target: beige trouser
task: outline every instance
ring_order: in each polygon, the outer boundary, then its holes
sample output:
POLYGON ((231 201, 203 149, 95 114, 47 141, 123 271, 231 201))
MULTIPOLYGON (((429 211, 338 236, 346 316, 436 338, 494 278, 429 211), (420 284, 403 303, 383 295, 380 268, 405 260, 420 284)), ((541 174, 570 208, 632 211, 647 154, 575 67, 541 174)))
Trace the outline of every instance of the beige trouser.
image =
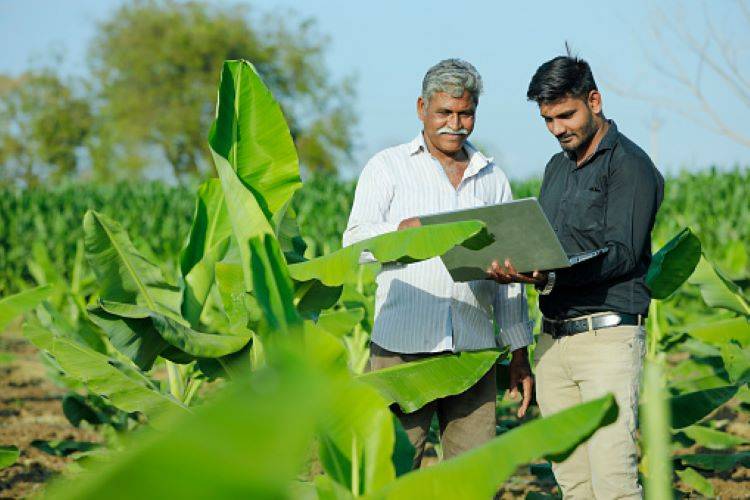
POLYGON ((542 415, 552 414, 579 403, 600 397, 609 392, 614 393, 620 412, 615 423, 596 431, 590 439, 579 447, 564 461, 552 464, 554 474, 565 499, 593 499, 602 500, 643 497, 637 476, 637 456, 636 435, 639 382, 645 350, 645 330, 643 326, 621 326, 590 331, 556 339, 547 334, 541 334, 534 355, 538 402, 542 415))
MULTIPOLYGON (((490 440, 495 436, 496 422, 495 408, 497 391, 495 374, 496 370, 495 365, 474 385, 462 393, 433 401, 416 411, 406 414, 396 404, 392 405, 392 409, 399 419, 415 449, 413 469, 419 468, 424 454, 426 441, 433 416, 437 411, 444 459, 448 459, 490 440)), ((391 352, 373 343, 371 347, 370 370, 377 370, 431 356, 435 354, 404 354, 391 352)))

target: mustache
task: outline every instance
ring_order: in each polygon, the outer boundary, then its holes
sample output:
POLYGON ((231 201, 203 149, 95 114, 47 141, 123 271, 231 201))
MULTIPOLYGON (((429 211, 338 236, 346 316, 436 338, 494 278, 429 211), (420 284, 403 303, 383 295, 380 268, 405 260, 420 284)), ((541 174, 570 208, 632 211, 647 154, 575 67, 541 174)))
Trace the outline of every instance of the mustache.
POLYGON ((437 134, 442 135, 448 134, 457 135, 468 135, 469 131, 465 128, 460 128, 462 129, 455 130, 447 126, 444 126, 437 130, 437 134))
POLYGON ((557 137, 559 141, 565 140, 566 139, 571 138, 575 136, 574 134, 565 134, 557 137))

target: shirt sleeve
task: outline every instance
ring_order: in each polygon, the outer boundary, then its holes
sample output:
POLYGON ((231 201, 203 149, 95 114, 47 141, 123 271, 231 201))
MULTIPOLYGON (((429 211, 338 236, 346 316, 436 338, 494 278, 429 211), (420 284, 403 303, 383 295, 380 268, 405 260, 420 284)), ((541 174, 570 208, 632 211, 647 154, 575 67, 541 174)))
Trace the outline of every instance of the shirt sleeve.
MULTIPOLYGON (((497 288, 493 310, 496 322, 500 331, 500 339, 503 345, 509 346, 511 351, 527 346, 533 343, 532 323, 529 319, 527 298, 524 284, 513 283, 508 285, 496 284, 497 288)), ((501 191, 500 202, 508 202, 514 200, 509 182, 506 178, 501 191)))
POLYGON ((351 211, 346 230, 343 235, 343 246, 348 246, 363 240, 392 231, 397 230, 399 222, 387 222, 387 216, 394 191, 394 184, 387 172, 385 164, 381 156, 374 156, 365 166, 358 181, 351 211))
POLYGON ((608 185, 606 208, 605 241, 608 252, 601 256, 568 268, 556 272, 556 285, 580 286, 600 283, 628 275, 634 271, 642 254, 650 243, 650 233, 653 226, 655 215, 663 197, 663 182, 660 175, 648 161, 640 158, 627 158, 611 173, 608 185))
POLYGON ((516 283, 506 285, 498 284, 494 309, 495 319, 499 327, 501 344, 509 346, 511 351, 527 346, 533 343, 532 323, 529 319, 527 299, 524 285, 516 283))

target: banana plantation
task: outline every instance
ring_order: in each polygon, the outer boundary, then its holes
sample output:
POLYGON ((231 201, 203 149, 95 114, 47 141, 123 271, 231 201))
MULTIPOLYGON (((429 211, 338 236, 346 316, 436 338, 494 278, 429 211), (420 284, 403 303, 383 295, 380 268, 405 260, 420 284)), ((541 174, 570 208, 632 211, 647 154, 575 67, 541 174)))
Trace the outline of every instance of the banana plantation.
MULTIPOLYGON (((385 234, 342 249, 340 241, 352 201, 353 183, 313 177, 302 183, 297 153, 281 109, 251 63, 231 59, 221 69, 215 120, 207 139, 217 175, 194 190, 153 183, 85 188, 74 185, 23 191, 10 187, 0 190, 0 368, 3 377, 22 372, 30 358, 42 360, 44 382, 57 389, 49 403, 59 408, 72 432, 29 439, 16 423, 35 406, 19 398, 23 380, 3 384, 0 413, 0 495, 33 472, 35 456, 56 456, 55 469, 40 474, 36 492, 50 498, 515 498, 559 498, 547 461, 561 459, 618 416, 617 404, 611 394, 541 419, 536 412, 521 421, 510 416, 506 350, 489 350, 434 357, 378 371, 367 371, 378 264, 359 265, 360 253, 370 251, 379 263, 422 261, 471 241, 472 248, 491 242, 481 221, 467 221, 413 228, 385 234), (432 463, 411 471, 413 450, 391 407, 413 412, 436 399, 460 393, 473 385, 492 365, 498 365, 497 436, 485 445, 446 461, 437 437, 430 435, 432 463)), ((750 284, 750 179, 747 170, 710 170, 668 178, 666 196, 654 233, 654 257, 646 279, 652 292, 640 418, 640 471, 647 499, 692 496, 735 498, 750 490, 750 302, 747 291, 750 284)), ((538 180, 514 185, 516 198, 538 195, 538 180)), ((529 290, 531 315, 539 322, 535 291, 529 290)))

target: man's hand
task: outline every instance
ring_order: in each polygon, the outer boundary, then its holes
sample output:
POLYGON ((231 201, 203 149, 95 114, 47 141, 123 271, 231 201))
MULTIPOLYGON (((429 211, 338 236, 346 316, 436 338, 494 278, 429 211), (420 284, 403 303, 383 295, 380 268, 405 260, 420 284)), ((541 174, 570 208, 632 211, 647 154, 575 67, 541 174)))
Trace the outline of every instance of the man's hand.
POLYGON ((519 283, 531 284, 542 288, 547 282, 548 272, 536 271, 530 274, 518 273, 510 261, 506 259, 502 267, 497 260, 493 261, 491 265, 487 270, 488 278, 502 284, 519 283))
POLYGON ((408 218, 401 221, 397 229, 401 230, 414 227, 420 227, 421 225, 419 218, 415 217, 410 217, 412 218, 408 218))
POLYGON ((528 349, 524 347, 513 351, 511 361, 509 366, 510 386, 510 390, 509 394, 512 399, 518 399, 518 385, 521 384, 523 395, 521 405, 517 412, 518 419, 524 417, 532 399, 534 381, 532 376, 528 358, 528 349))

